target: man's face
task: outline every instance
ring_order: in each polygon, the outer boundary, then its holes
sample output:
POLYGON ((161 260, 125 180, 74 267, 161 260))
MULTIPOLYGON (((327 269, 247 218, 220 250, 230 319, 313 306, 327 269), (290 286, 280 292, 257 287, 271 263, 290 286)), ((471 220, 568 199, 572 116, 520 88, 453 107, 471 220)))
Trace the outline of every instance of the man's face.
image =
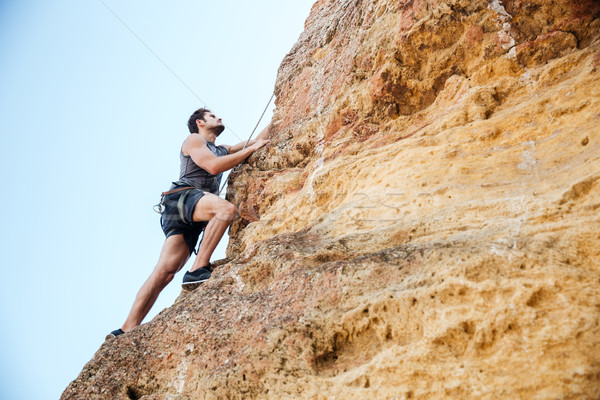
POLYGON ((213 132, 218 136, 224 131, 225 127, 222 122, 222 118, 217 118, 214 114, 210 112, 211 113, 205 113, 204 116, 204 124, 207 130, 209 130, 213 132))

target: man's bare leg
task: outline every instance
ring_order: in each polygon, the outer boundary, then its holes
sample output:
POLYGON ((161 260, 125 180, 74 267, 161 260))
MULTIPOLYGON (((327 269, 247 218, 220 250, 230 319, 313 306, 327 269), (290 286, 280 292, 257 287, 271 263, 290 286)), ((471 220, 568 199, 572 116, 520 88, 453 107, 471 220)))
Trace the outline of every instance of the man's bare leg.
POLYGON ((154 270, 139 291, 129 314, 121 329, 125 332, 129 331, 136 326, 140 325, 154 304, 160 293, 168 283, 172 280, 174 276, 185 264, 189 258, 190 254, 190 250, 184 239, 182 234, 169 236, 165 241, 157 264, 154 270))
POLYGON ((211 256, 226 230, 233 220, 237 212, 236 206, 229 202, 213 194, 207 193, 196 203, 193 216, 194 221, 209 221, 208 225, 206 226, 199 251, 190 271, 191 272, 209 264, 211 256))

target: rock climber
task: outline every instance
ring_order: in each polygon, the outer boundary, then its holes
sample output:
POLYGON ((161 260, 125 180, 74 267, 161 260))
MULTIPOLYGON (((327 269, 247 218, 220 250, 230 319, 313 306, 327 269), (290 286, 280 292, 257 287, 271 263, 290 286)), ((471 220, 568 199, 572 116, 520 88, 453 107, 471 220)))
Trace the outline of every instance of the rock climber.
POLYGON ((107 339, 121 335, 139 325, 148 313, 158 297, 160 293, 186 263, 195 249, 200 233, 204 232, 196 257, 190 270, 184 274, 182 288, 191 291, 210 278, 213 268, 210 262, 211 255, 237 213, 236 206, 218 196, 222 173, 241 163, 254 152, 270 142, 266 139, 267 127, 245 147, 245 141, 233 146, 222 145, 216 146, 215 141, 225 128, 221 119, 205 108, 200 108, 191 115, 188 122, 190 134, 183 143, 180 153, 180 173, 179 180, 173 183, 169 190, 163 193, 157 212, 161 212, 161 225, 166 237, 156 267, 138 292, 131 310, 123 326, 107 335, 107 339))

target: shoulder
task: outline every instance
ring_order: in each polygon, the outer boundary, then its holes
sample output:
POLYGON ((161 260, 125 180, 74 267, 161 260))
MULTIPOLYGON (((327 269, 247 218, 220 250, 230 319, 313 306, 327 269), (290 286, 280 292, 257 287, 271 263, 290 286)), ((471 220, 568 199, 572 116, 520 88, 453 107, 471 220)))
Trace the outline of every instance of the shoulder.
POLYGON ((189 155, 189 153, 192 149, 200 147, 206 147, 206 140, 201 136, 197 134, 190 134, 184 141, 182 147, 182 153, 184 153, 184 155, 189 155))
POLYGON ((201 135, 197 134, 189 134, 187 138, 184 140, 184 144, 188 143, 193 144, 201 144, 206 145, 206 141, 201 135))

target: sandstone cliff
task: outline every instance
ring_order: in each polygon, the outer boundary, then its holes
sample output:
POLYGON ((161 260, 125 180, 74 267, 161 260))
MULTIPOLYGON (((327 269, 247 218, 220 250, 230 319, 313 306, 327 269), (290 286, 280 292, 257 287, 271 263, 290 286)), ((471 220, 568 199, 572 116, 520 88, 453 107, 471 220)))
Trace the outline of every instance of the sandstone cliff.
POLYGON ((61 399, 466 399, 600 399, 600 2, 591 0, 319 0, 314 6, 299 41, 283 61, 276 84, 277 106, 270 130, 274 142, 232 173, 228 196, 241 210, 232 228, 227 258, 207 284, 192 293, 182 293, 175 304, 149 323, 116 340, 104 344, 61 399))

